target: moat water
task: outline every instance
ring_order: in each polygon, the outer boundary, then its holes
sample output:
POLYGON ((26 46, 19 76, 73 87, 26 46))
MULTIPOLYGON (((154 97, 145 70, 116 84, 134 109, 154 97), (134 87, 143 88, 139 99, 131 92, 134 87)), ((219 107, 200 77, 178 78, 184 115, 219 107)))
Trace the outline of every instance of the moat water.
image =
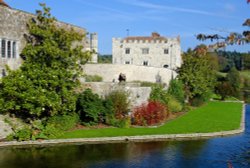
POLYGON ((105 144, 83 145, 70 145, 47 147, 4 148, 0 149, 0 168, 228 168, 230 164, 235 168, 250 168, 250 104, 246 108, 246 131, 242 134, 228 137, 216 138, 205 140, 177 141, 152 142, 142 143, 133 143, 105 144))

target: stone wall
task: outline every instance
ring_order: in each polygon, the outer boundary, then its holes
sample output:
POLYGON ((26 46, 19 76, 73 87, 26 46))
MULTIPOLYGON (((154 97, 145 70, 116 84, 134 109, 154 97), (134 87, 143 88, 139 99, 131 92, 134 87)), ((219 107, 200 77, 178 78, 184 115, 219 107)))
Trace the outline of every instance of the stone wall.
MULTIPOLYGON (((35 17, 35 15, 23 11, 10 8, 3 6, 0 5, 0 59, 0 70, 5 68, 6 63, 7 64, 9 65, 11 69, 16 69, 21 65, 22 61, 22 60, 19 56, 26 44, 26 41, 24 37, 24 34, 28 34, 27 23, 32 17, 35 17), (14 58, 6 58, 8 57, 3 58, 1 54, 1 42, 2 40, 16 43, 16 57, 14 58)), ((95 34, 94 38, 91 39, 95 40, 93 42, 86 36, 81 43, 85 48, 84 50, 89 50, 95 49, 97 51, 97 41, 97 34, 95 34), (94 48, 90 45, 90 44, 94 44, 94 48)), ((82 34, 86 34, 87 33, 85 29, 80 27, 75 26, 73 25, 58 21, 56 24, 60 27, 62 27, 69 30, 73 28, 76 31, 82 34)), ((93 62, 97 62, 97 55, 94 55, 93 62)))
POLYGON ((106 64, 87 64, 83 66, 84 72, 84 73, 88 75, 98 75, 103 77, 103 81, 106 82, 118 82, 118 77, 120 73, 121 73, 125 74, 128 82, 139 81, 156 82, 160 82, 168 84, 173 76, 175 78, 177 74, 176 73, 176 72, 166 68, 147 67, 143 66, 132 65, 106 64))
POLYGON ((95 93, 102 97, 104 97, 113 91, 118 90, 122 90, 128 93, 130 102, 131 108, 143 104, 141 103, 146 103, 149 98, 151 92, 151 88, 149 87, 140 87, 139 84, 135 83, 120 84, 116 83, 108 82, 85 82, 87 83, 82 83, 83 89, 89 88, 95 93))

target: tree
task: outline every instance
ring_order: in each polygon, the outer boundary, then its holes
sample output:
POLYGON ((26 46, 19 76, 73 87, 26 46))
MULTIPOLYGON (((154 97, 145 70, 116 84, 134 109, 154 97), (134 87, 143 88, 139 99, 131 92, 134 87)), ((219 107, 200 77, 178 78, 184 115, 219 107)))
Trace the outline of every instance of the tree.
POLYGON ((196 51, 192 51, 190 50, 186 53, 184 53, 183 58, 183 63, 179 70, 179 74, 178 78, 183 82, 185 91, 186 99, 186 101, 191 102, 189 101, 196 97, 201 97, 205 99, 206 99, 209 94, 213 91, 215 83, 215 72, 208 58, 208 57, 200 55, 196 51))
POLYGON ((15 71, 8 70, 8 76, 4 77, 0 85, 0 113, 8 112, 24 119, 40 119, 45 117, 49 117, 60 114, 67 114, 75 111, 75 106, 76 98, 74 90, 79 84, 78 78, 82 72, 81 66, 90 58, 91 52, 82 52, 82 47, 77 45, 76 42, 81 42, 84 35, 76 32, 72 29, 68 31, 60 27, 56 26, 56 19, 50 15, 50 9, 44 4, 39 4, 43 7, 43 11, 39 10, 36 12, 37 16, 29 21, 27 25, 28 25, 29 34, 25 36, 27 40, 27 44, 20 55, 23 59, 23 63, 19 69, 15 71))
POLYGON ((232 68, 231 68, 226 77, 218 77, 218 81, 216 86, 215 88, 215 92, 221 96, 221 100, 225 100, 226 97, 231 96, 238 97, 239 99, 240 93, 240 85, 241 83, 240 79, 240 75, 238 71, 237 71, 235 67, 234 67, 232 68))
MULTIPOLYGON (((213 34, 209 35, 203 34, 199 34, 195 37, 199 40, 203 41, 209 39, 213 42, 215 40, 218 42, 209 46, 213 47, 215 49, 227 47, 225 46, 230 45, 236 44, 240 45, 242 44, 249 43, 250 41, 250 31, 248 30, 246 30, 241 33, 233 32, 232 32, 226 37, 224 37, 218 34, 213 34), (220 40, 222 41, 219 41, 220 40)), ((246 20, 243 24, 243 26, 246 26, 250 27, 250 19, 246 19, 246 20)), ((248 0, 247 1, 248 4, 250 1, 248 0)))
POLYGON ((228 82, 232 88, 232 96, 237 97, 239 97, 240 91, 240 83, 241 83, 240 79, 240 75, 238 71, 237 72, 236 68, 232 68, 228 73, 226 77, 226 78, 228 82))
POLYGON ((179 102, 183 104, 184 103, 185 95, 183 90, 184 86, 181 80, 176 79, 172 79, 174 80, 171 80, 169 85, 168 92, 171 95, 176 98, 179 102))

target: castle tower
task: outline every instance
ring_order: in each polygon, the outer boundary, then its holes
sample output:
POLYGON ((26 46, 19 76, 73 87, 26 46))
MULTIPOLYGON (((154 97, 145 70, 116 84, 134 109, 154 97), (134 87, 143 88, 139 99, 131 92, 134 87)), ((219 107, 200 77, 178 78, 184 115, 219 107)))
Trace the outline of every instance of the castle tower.
POLYGON ((91 62, 96 63, 98 62, 98 37, 97 33, 91 33, 90 36, 90 50, 96 52, 92 55, 92 59, 91 62))

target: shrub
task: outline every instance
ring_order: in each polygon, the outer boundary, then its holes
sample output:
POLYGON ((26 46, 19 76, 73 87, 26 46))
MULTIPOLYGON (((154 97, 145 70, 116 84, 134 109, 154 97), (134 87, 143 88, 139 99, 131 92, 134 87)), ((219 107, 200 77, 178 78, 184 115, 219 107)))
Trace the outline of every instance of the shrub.
POLYGON ((111 99, 107 99, 103 100, 103 103, 104 111, 101 117, 101 120, 103 120, 103 122, 109 125, 111 125, 115 126, 116 119, 115 118, 115 111, 113 105, 113 101, 112 103, 111 99))
POLYGON ((19 130, 18 129, 16 133, 11 135, 12 137, 13 138, 9 137, 7 138, 10 139, 15 139, 19 141, 23 141, 30 140, 32 136, 32 132, 30 128, 27 127, 23 128, 19 130))
POLYGON ((182 82, 183 81, 181 81, 177 79, 174 79, 170 81, 170 84, 168 89, 168 93, 174 97, 181 103, 183 104, 185 100, 184 86, 182 82))
POLYGON ((98 75, 86 75, 85 77, 85 81, 88 82, 102 82, 103 80, 104 79, 100 76, 98 75))
POLYGON ((169 100, 168 101, 167 106, 170 112, 180 112, 182 109, 183 108, 181 103, 178 101, 177 101, 175 97, 173 97, 169 96, 169 100))
POLYGON ((122 90, 116 90, 112 92, 106 97, 106 100, 111 101, 113 105, 114 113, 115 118, 119 120, 120 119, 124 119, 127 115, 129 111, 129 105, 130 103, 128 99, 128 93, 122 90))
POLYGON ((85 91, 78 96, 78 101, 77 99, 76 107, 77 113, 81 114, 80 115, 80 119, 84 122, 95 122, 95 123, 99 122, 100 118, 104 111, 103 103, 99 96, 91 91, 91 89, 86 89, 85 91))
POLYGON ((164 90, 163 87, 159 86, 155 86, 157 87, 153 87, 151 92, 150 94, 150 98, 148 98, 152 101, 158 101, 162 103, 163 104, 167 105, 169 98, 169 93, 168 95, 167 90, 164 90))
POLYGON ((57 128, 62 131, 66 131, 74 127, 79 121, 79 116, 77 114, 73 114, 71 115, 55 116, 51 118, 47 121, 46 126, 52 127, 52 126, 56 128, 57 128))
POLYGON ((151 101, 146 104, 142 104, 141 106, 135 108, 133 112, 133 124, 143 126, 148 125, 152 125, 157 124, 164 121, 167 118, 168 114, 167 108, 161 103, 156 101, 151 101))

